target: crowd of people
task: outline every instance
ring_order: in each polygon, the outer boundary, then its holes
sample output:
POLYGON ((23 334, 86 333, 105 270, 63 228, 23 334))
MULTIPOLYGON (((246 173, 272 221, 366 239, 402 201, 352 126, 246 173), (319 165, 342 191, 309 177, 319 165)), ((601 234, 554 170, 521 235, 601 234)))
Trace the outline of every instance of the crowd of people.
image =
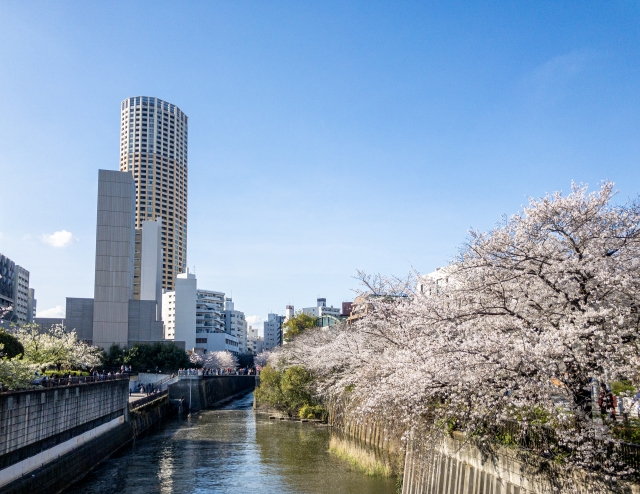
POLYGON ((242 368, 238 369, 230 368, 222 368, 210 369, 212 368, 196 369, 191 368, 189 369, 179 369, 179 375, 184 376, 208 376, 231 375, 256 375, 256 368, 242 368))

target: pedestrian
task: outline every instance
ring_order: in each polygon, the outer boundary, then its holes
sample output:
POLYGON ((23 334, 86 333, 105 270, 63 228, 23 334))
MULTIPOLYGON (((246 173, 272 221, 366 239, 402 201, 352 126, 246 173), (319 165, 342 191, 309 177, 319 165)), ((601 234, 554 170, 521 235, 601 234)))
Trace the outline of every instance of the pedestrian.
POLYGON ((602 418, 605 419, 610 413, 614 421, 616 420, 616 412, 617 400, 616 396, 612 394, 611 390, 608 389, 604 386, 602 386, 598 401, 598 406, 599 406, 602 418))

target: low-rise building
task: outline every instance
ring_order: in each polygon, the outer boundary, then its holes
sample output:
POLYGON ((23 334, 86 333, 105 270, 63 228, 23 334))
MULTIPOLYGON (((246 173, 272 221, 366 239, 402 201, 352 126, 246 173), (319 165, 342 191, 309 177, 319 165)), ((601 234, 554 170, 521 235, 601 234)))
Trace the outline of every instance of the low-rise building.
POLYGON ((324 316, 324 315, 329 316, 340 317, 341 308, 327 307, 326 302, 326 298, 318 298, 316 307, 303 308, 302 312, 307 315, 318 318, 324 316))
POLYGON ((264 338, 259 336, 254 338, 248 338, 247 345, 247 349, 248 353, 255 355, 264 351, 264 338))

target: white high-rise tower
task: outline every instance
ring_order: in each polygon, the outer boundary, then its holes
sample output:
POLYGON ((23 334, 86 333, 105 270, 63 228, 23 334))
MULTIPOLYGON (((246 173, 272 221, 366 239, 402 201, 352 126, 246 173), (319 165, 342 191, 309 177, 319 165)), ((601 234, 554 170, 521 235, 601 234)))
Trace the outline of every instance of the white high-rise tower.
POLYGON ((188 117, 176 106, 160 99, 152 97, 139 96, 126 99, 121 103, 121 126, 120 171, 130 172, 134 179, 136 191, 135 227, 140 229, 143 221, 162 219, 163 274, 162 287, 168 290, 174 290, 176 274, 186 272, 187 260, 187 159, 188 117))

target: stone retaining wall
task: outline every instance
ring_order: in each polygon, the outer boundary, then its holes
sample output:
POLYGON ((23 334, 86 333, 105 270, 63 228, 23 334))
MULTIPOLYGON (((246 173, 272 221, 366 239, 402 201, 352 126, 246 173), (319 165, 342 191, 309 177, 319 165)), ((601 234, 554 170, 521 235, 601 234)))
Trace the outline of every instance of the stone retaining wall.
POLYGON ((403 494, 571 494, 617 493, 640 494, 640 485, 630 484, 609 485, 601 479, 590 479, 583 470, 568 473, 549 461, 519 449, 502 447, 489 454, 480 450, 457 432, 433 442, 427 442, 422 436, 402 442, 403 424, 384 418, 372 416, 356 420, 350 411, 352 406, 347 396, 329 405, 329 424, 345 435, 369 446, 378 456, 380 450, 387 455, 383 460, 390 465, 392 473, 403 475, 403 494))
MULTIPOLYGON (((51 493, 61 492, 73 483, 80 480, 102 461, 106 459, 114 453, 132 443, 133 439, 145 433, 171 413, 172 409, 168 396, 165 395, 130 412, 127 399, 125 408, 118 418, 84 432, 41 452, 10 467, 0 471, 0 482, 2 478, 2 472, 9 473, 26 462, 35 465, 34 460, 39 461, 38 468, 30 470, 22 476, 0 487, 2 493, 18 494, 51 493), (40 461, 41 456, 46 462, 40 461)), ((103 395, 96 391, 93 396, 97 401, 103 395)), ((128 381, 124 380, 124 391, 128 390, 128 381)), ((97 386, 111 383, 97 383, 97 386)), ((128 398, 128 392, 123 395, 128 398)))
POLYGON ((2 470, 14 464, 121 416, 128 422, 128 379, 73 385, 43 390, 8 393, 0 395, 0 481, 2 474, 2 470))
POLYGON ((252 391, 255 387, 256 380, 255 376, 206 376, 202 377, 182 378, 176 383, 169 385, 169 396, 171 400, 183 400, 189 410, 198 410, 214 406, 220 402, 227 400, 238 395, 252 391))

